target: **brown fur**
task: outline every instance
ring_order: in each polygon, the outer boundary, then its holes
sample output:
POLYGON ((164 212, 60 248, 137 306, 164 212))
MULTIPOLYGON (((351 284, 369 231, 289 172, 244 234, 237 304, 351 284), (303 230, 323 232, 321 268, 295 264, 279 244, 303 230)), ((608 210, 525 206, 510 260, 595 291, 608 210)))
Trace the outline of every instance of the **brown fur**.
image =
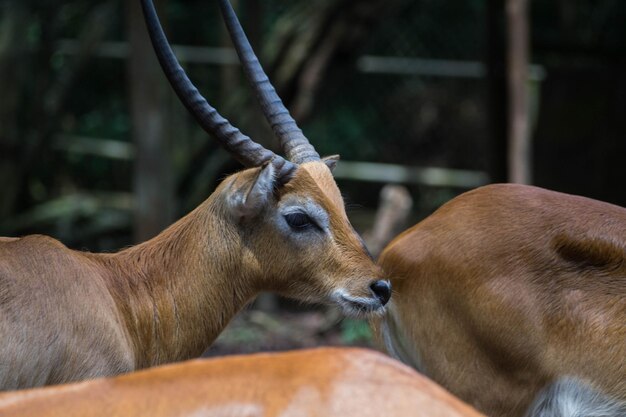
POLYGON ((521 185, 492 185, 466 193, 443 206, 434 214, 396 238, 384 251, 379 263, 390 277, 395 290, 386 325, 393 338, 397 354, 458 396, 490 416, 521 416, 542 387, 560 377, 570 376, 588 383, 614 398, 626 400, 626 209, 602 202, 521 185))
POLYGON ((262 184, 266 167, 246 170, 227 178, 203 204, 152 240, 114 254, 95 254, 70 250, 54 239, 43 236, 29 236, 19 239, 2 239, 0 246, 0 389, 13 389, 73 381, 100 376, 106 376, 198 356, 206 349, 237 311, 260 291, 271 290, 302 300, 329 302, 330 293, 337 288, 345 288, 354 296, 373 297, 368 285, 381 277, 381 272, 369 257, 347 219, 339 191, 328 168, 321 161, 302 165, 289 183, 273 194, 273 183, 262 184), (331 225, 329 232, 312 234, 307 238, 293 236, 277 227, 282 218, 277 209, 288 199, 314 200, 327 214, 331 225))
POLYGON ((67 385, 0 394, 0 412, 1 416, 48 417, 146 416, 153 417, 232 416, 267 417, 290 416, 361 417, 389 416, 394 417, 478 417, 483 416, 435 384, 407 367, 378 353, 359 349, 326 348, 282 353, 248 355, 206 360, 199 360, 156 368, 122 376, 67 385))

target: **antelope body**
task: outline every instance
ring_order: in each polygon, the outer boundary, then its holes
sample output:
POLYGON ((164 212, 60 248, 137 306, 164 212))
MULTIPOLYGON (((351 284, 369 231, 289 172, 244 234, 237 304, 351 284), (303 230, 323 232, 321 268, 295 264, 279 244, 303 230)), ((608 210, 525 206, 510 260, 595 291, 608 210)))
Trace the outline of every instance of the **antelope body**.
POLYGON ((70 250, 54 239, 43 236, 0 239, 0 389, 16 389, 110 375, 197 356, 205 350, 233 315, 261 290, 274 291, 300 300, 338 304, 348 315, 381 312, 390 295, 390 288, 347 219, 341 196, 330 171, 335 159, 321 159, 291 118, 262 71, 227 0, 219 0, 228 26, 261 105, 288 156, 289 161, 259 146, 220 116, 195 89, 174 57, 161 28, 150 0, 142 0, 148 28, 160 61, 174 89, 204 129, 214 135, 248 169, 228 177, 203 204, 154 239, 115 254, 95 254, 70 250))
POLYGON ((390 304, 381 335, 390 353, 408 363, 484 413, 491 416, 602 416, 624 416, 626 397, 626 209, 599 201, 521 185, 490 185, 464 194, 447 203, 425 220, 400 235, 383 251, 379 263, 390 277, 394 288, 394 300, 390 304))
POLYGON ((413 370, 379 353, 358 349, 327 348, 272 354, 257 354, 206 360, 198 360, 155 368, 127 375, 72 384, 0 394, 0 416, 39 417, 95 417, 99 416, 194 417, 206 416, 217 417, 271 417, 275 416, 372 417, 384 416, 399 417, 480 417, 480 414, 413 370))

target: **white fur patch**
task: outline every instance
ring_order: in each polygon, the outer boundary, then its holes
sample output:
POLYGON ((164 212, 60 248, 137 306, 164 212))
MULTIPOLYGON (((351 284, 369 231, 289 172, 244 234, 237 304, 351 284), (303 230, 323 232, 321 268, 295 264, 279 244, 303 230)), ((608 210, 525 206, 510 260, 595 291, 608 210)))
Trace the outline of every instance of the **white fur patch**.
POLYGON ((626 403, 615 400, 603 394, 586 384, 574 378, 563 378, 545 388, 537 397, 527 412, 526 417, 622 417, 626 416, 626 403))
POLYGON ((321 395, 315 388, 303 386, 295 394, 285 409, 280 412, 279 417, 308 417, 318 414, 310 412, 313 410, 323 410, 328 408, 328 406, 323 400, 321 395))
POLYGON ((394 305, 392 300, 389 305, 387 312, 382 320, 381 329, 384 346, 388 354, 394 358, 412 367, 421 373, 426 375, 423 363, 416 347, 410 345, 403 333, 402 329, 404 328, 400 322, 400 318, 395 313, 394 305))
POLYGON ((357 317, 366 317, 372 314, 384 314, 386 308, 376 299, 368 297, 359 297, 350 295, 345 289, 335 289, 331 296, 331 300, 341 307, 342 311, 346 316, 357 317))
POLYGON ((256 404, 232 402, 225 404, 221 404, 217 406, 203 406, 193 411, 189 414, 184 415, 188 417, 231 417, 235 416, 240 417, 261 417, 265 416, 263 406, 256 404))

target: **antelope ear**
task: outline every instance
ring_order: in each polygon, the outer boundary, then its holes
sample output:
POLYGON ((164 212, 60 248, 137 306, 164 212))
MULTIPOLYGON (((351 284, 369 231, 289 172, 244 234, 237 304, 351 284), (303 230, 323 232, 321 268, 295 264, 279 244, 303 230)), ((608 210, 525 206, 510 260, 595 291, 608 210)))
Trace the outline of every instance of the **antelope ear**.
POLYGON ((250 182, 248 186, 243 186, 232 193, 229 200, 232 212, 241 220, 253 218, 257 216, 263 209, 273 194, 273 190, 275 185, 275 169, 271 163, 266 163, 258 172, 255 178, 250 182))
POLYGON ((339 161, 340 157, 339 155, 330 155, 332 156, 327 156, 322 158, 322 160, 328 167, 331 171, 332 172, 336 166, 338 161, 339 161))

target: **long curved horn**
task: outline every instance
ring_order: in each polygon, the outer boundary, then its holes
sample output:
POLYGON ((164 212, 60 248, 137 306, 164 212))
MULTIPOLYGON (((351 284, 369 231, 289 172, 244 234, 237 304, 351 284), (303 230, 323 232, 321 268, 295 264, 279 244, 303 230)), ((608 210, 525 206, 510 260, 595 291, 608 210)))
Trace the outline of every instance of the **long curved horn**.
POLYGON ((141 0, 142 6, 147 27, 157 57, 167 78, 181 101, 205 131, 214 136, 229 153, 246 167, 256 167, 271 161, 276 169, 277 177, 285 182, 292 176, 297 167, 292 163, 259 145, 241 132, 218 113, 205 99, 189 79, 177 60, 168 42, 158 19, 152 0, 141 0))
POLYGON ((219 0, 220 7, 227 27, 242 64, 245 73, 261 105, 262 110, 265 116, 279 140, 287 158, 297 164, 309 161, 320 160, 320 156, 304 135, 275 91, 252 49, 250 44, 232 7, 229 0, 219 0))

